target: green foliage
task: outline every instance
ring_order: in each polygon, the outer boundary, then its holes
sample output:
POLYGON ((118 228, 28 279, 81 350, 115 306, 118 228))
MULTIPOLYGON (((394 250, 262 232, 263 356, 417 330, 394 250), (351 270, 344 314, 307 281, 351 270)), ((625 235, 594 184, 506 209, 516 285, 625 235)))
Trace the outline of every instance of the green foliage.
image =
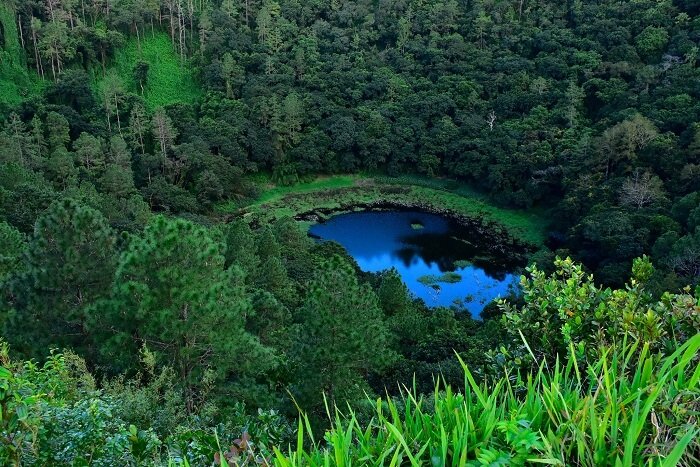
POLYGON ((14 346, 29 354, 44 353, 49 346, 71 346, 75 348, 85 348, 87 336, 86 327, 89 316, 88 306, 106 294, 110 286, 116 265, 115 243, 117 237, 99 212, 68 199, 54 202, 46 212, 37 220, 33 234, 29 240, 26 256, 21 268, 8 283, 14 308, 10 313, 3 332, 14 346))
POLYGON ((192 412, 201 404, 211 382, 225 381, 234 386, 246 377, 263 373, 273 364, 271 352, 245 331, 246 317, 250 312, 250 303, 245 296, 242 276, 237 268, 224 269, 224 246, 213 239, 206 229, 184 220, 170 220, 158 215, 149 223, 141 236, 132 239, 127 250, 122 254, 115 277, 111 299, 98 307, 92 327, 94 333, 108 331, 102 351, 109 362, 127 368, 137 357, 140 347, 146 346, 155 352, 159 365, 175 368, 179 383, 186 390, 187 411, 192 412))
POLYGON ((20 42, 19 33, 17 28, 16 13, 12 5, 4 2, 0 7, 0 22, 4 44, 0 49, 0 115, 4 115, 8 111, 10 106, 18 104, 35 94, 41 89, 38 77, 26 68, 26 62, 20 42))
POLYGON ((256 254, 255 238, 249 226, 245 221, 238 219, 225 226, 224 232, 226 244, 226 251, 225 255, 227 267, 233 264, 237 264, 246 275, 246 281, 255 274, 259 262, 259 258, 256 254))
POLYGON ((646 257, 635 261, 631 286, 621 290, 599 289, 580 267, 569 260, 557 260, 557 272, 548 277, 533 268, 530 279, 523 279, 526 299, 522 307, 503 304, 507 326, 513 339, 509 350, 502 346, 500 358, 512 359, 521 372, 497 364, 497 373, 478 382, 478 377, 460 357, 464 378, 463 393, 439 382, 430 398, 413 389, 404 389, 400 398, 377 399, 369 421, 354 407, 337 406, 332 415, 332 427, 324 434, 325 445, 315 440, 308 421, 299 424, 297 444, 288 450, 275 449, 277 465, 381 465, 390 464, 477 465, 544 463, 552 465, 680 465, 695 462, 700 431, 694 419, 689 422, 688 415, 698 410, 700 337, 697 319, 700 314, 700 296, 667 294, 655 303, 640 285, 654 273, 646 257), (605 325, 590 332, 598 319, 605 325), (519 355, 527 355, 531 364, 525 365, 519 355), (606 309, 605 316, 596 315, 606 309))
POLYGON ((21 258, 26 246, 26 241, 24 235, 5 222, 0 222, 0 283, 12 275, 18 273, 21 262, 21 258))
POLYGON ((387 328, 383 320, 377 297, 367 284, 359 284, 353 269, 345 260, 338 256, 332 256, 319 267, 316 277, 310 284, 304 303, 299 311, 302 321, 298 354, 300 365, 298 382, 294 390, 303 407, 317 416, 323 411, 322 392, 328 397, 329 403, 342 405, 346 400, 361 399, 366 386, 362 377, 367 373, 379 370, 392 360, 392 353, 389 347, 387 328))
POLYGON ((569 259, 555 261, 556 271, 549 276, 535 266, 528 269, 529 277, 522 277, 521 283, 525 305, 520 308, 504 301, 499 305, 504 314, 504 325, 514 336, 520 335, 535 351, 537 360, 544 358, 552 363, 557 357, 562 358, 572 349, 578 355, 597 356, 606 345, 631 339, 655 352, 672 353, 677 343, 691 338, 700 328, 700 315, 696 298, 687 293, 673 295, 666 293, 657 301, 643 288, 653 273, 653 268, 646 257, 635 260, 632 270, 633 276, 626 289, 615 290, 598 286, 594 282, 592 276, 584 272, 582 267, 569 259))
POLYGON ((463 394, 438 384, 431 398, 406 390, 400 399, 377 399, 370 423, 361 423, 355 411, 337 409, 333 415, 333 426, 324 436, 325 445, 318 442, 300 421, 298 432, 298 443, 288 450, 276 448, 276 463, 281 466, 362 465, 523 465, 529 463, 542 463, 552 465, 675 465, 692 461, 700 433, 696 424, 685 425, 682 414, 697 409, 700 335, 696 335, 668 357, 660 359, 646 347, 628 343, 602 349, 599 359, 565 365, 559 362, 550 367, 543 364, 526 378, 513 380, 507 375, 479 384, 464 364, 465 388, 463 394), (662 432, 666 441, 660 444, 655 441, 662 432))
POLYGON ((46 364, 2 359, 3 417, 0 462, 45 465, 265 464, 277 447, 279 464, 517 464, 543 462, 571 465, 697 464, 697 341, 700 270, 700 79, 697 8, 695 1, 496 2, 447 0, 388 2, 110 0, 105 2, 11 0, 0 4, 0 114, 6 122, 0 130, 0 316, 4 335, 23 359, 34 355, 46 364), (314 245, 288 216, 308 217, 384 203, 427 209, 475 221, 486 234, 543 248, 532 259, 546 264, 528 272, 522 295, 490 312, 504 319, 476 322, 455 309, 428 309, 412 299, 395 273, 362 274, 338 244, 314 245), (295 413, 289 394, 311 415, 297 435, 317 435, 325 412, 343 411, 322 441, 285 456, 295 413), (56 345, 74 347, 88 363, 49 350, 56 345), (361 401, 386 392, 380 405, 361 401), (183 218, 152 217, 151 210, 183 218), (453 358, 457 350, 471 374, 453 358), (100 385, 83 368, 94 368, 100 385))
MULTIPOLYGON (((131 37, 124 45, 117 50, 110 69, 114 69, 119 77, 132 92, 142 94, 149 110, 175 103, 194 103, 201 97, 201 90, 194 77, 191 66, 187 63, 183 63, 175 50, 167 33, 156 32, 144 35, 139 42, 135 37, 131 37)), ((101 89, 105 84, 105 78, 99 75, 95 77, 97 89, 101 89)))
POLYGON ((654 57, 658 56, 664 49, 669 39, 668 31, 663 28, 651 26, 647 26, 636 38, 636 44, 641 54, 645 56, 654 57))

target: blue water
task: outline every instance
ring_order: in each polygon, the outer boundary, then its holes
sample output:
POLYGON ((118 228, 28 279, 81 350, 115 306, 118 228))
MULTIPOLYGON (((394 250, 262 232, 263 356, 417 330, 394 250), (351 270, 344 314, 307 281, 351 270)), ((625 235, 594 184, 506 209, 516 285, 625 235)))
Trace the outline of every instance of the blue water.
POLYGON ((486 305, 496 298, 505 296, 517 286, 517 278, 512 272, 514 265, 506 265, 507 258, 483 252, 490 249, 482 244, 488 241, 471 232, 460 230, 447 219, 437 215, 410 211, 384 211, 380 212, 360 212, 337 215, 324 222, 311 226, 310 233, 315 237, 340 243, 356 261, 363 271, 377 272, 392 268, 396 269, 411 292, 430 306, 449 306, 457 304, 465 308, 476 318, 486 305), (439 282, 433 286, 423 284, 417 279, 427 275, 440 275, 452 270, 461 276, 461 281, 454 283, 439 282), (460 264, 456 266, 454 261, 469 261, 469 265, 460 264), (415 229, 411 224, 420 224, 423 228, 415 229))

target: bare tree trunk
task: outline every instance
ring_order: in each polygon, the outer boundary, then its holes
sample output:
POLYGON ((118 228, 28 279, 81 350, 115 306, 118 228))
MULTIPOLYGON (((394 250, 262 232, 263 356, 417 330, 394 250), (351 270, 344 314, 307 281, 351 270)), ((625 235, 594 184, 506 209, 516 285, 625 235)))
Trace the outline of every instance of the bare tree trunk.
POLYGON ((54 57, 52 54, 51 59, 51 63, 52 75, 55 82, 56 80, 56 71, 54 61, 54 57))
POLYGON ((138 25, 135 21, 134 23, 137 39, 137 43, 140 56, 142 53, 142 49, 140 36, 139 32, 138 25))
POLYGON ((56 54, 56 59, 58 71, 59 76, 62 72, 62 64, 61 60, 60 55, 57 51, 56 54))
POLYGON ((111 134, 111 121, 110 117, 109 100, 106 93, 105 94, 105 109, 107 120, 109 133, 111 134))
POLYGON ((182 7, 182 0, 177 0, 178 16, 178 34, 180 50, 180 55, 181 63, 184 63, 184 52, 186 36, 186 31, 185 20, 182 7))
POLYGON ((120 120, 119 110, 118 105, 118 99, 116 91, 114 94, 115 108, 115 110, 119 134, 123 137, 120 120))
MULTIPOLYGON (((34 53, 37 71, 37 73, 41 75, 42 80, 44 76, 43 73, 41 69, 41 65, 40 58, 38 50, 37 39, 36 35, 36 31, 32 26, 32 39, 34 46, 34 53)), ((32 16, 32 20, 34 19, 32 16)), ((34 23, 29 23, 32 24, 34 23)))
POLYGON ((190 28, 190 50, 193 50, 193 45, 194 31, 193 26, 194 20, 193 22, 195 7, 193 0, 188 0, 188 7, 189 17, 188 17, 190 28))
POLYGON ((53 1, 51 0, 49 0, 45 3, 47 3, 47 8, 49 11, 50 16, 52 21, 56 20, 55 19, 54 14, 53 1))
POLYGON ((171 41, 174 47, 175 45, 175 37, 174 20, 173 9, 172 0, 168 3, 169 17, 169 18, 171 37, 171 41))
POLYGON ((25 43, 23 34, 23 30, 21 21, 21 17, 18 13, 17 19, 18 23, 18 27, 21 43, 22 49, 26 48, 25 47, 25 43))

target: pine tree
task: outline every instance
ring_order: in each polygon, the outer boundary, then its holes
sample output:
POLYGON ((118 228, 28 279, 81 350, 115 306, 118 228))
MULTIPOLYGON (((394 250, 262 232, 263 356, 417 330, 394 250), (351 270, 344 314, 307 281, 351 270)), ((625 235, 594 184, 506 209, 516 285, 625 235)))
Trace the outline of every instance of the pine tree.
POLYGON ((227 267, 236 264, 245 274, 247 280, 252 280, 258 266, 259 262, 256 252, 255 238, 248 224, 243 219, 237 219, 226 226, 225 231, 226 251, 225 255, 227 267))
POLYGON ((269 226, 265 226, 259 233, 256 241, 257 253, 258 257, 263 261, 270 257, 274 257, 278 258, 281 256, 281 252, 279 244, 272 230, 269 226))
POLYGON ((296 390, 305 408, 320 414, 323 402, 321 391, 328 397, 329 406, 343 406, 345 400, 362 397, 366 386, 364 378, 370 373, 381 369, 392 356, 387 331, 377 297, 368 284, 360 284, 351 265, 335 254, 319 267, 316 278, 311 283, 300 313, 302 321, 298 355, 301 366, 296 390))
POLYGON ((171 150, 177 136, 177 132, 172 123, 171 119, 163 108, 159 108, 154 113, 152 121, 152 130, 161 158, 162 171, 165 174, 169 165, 168 156, 169 151, 171 150))
POLYGON ((396 270, 392 269, 383 273, 381 278, 381 282, 378 291, 378 295, 381 306, 387 316, 389 316, 406 311, 412 305, 409 291, 396 270))
POLYGON ((62 115, 56 112, 48 112, 46 119, 46 126, 48 130, 48 144, 50 152, 54 152, 60 149, 66 149, 67 145, 70 141, 70 136, 69 132, 70 128, 67 119, 62 115))
POLYGON ((126 198, 136 192, 131 165, 131 159, 129 150, 124 139, 119 136, 113 136, 109 142, 109 149, 106 155, 107 164, 98 182, 98 185, 104 193, 110 194, 116 198, 126 198))
POLYGON ((141 154, 145 154, 145 139, 150 130, 150 122, 147 117, 145 108, 140 104, 135 104, 132 109, 130 114, 128 136, 133 149, 138 149, 141 154))
POLYGON ((26 240, 24 235, 16 229, 4 221, 0 221, 0 284, 12 275, 18 275, 22 256, 26 247, 26 240))
POLYGON ((0 141, 4 141, 2 154, 0 156, 0 161, 15 162, 19 163, 25 167, 29 165, 29 158, 27 152, 28 137, 26 133, 26 127, 24 123, 16 113, 11 113, 6 127, 0 136, 0 141))
POLYGON ((88 317, 88 305, 107 293, 113 277, 116 263, 115 247, 116 237, 103 216, 98 211, 78 204, 71 200, 56 201, 37 221, 30 241, 24 265, 24 273, 10 284, 14 309, 5 334, 18 349, 46 353, 52 347, 63 347, 84 348, 87 337, 85 325, 88 317))
POLYGON ((30 159, 29 162, 31 168, 36 169, 40 168, 44 163, 47 153, 46 142, 44 136, 44 130, 43 123, 37 114, 31 119, 31 126, 29 139, 27 147, 30 159))
POLYGON ((110 359, 125 366, 134 361, 140 348, 145 345, 156 353, 159 364, 171 366, 176 370, 186 392, 188 411, 193 412, 199 406, 203 380, 208 373, 221 382, 224 378, 229 382, 263 373, 272 365, 271 352, 245 330, 246 318, 251 312, 251 305, 245 294, 242 275, 237 268, 224 268, 224 246, 214 240, 206 229, 184 220, 170 220, 160 215, 151 221, 141 236, 133 239, 120 261, 110 302, 103 306, 104 311, 95 322, 95 330, 110 329, 114 331, 103 350, 110 359))
POLYGON ((85 175, 91 180, 95 181, 104 168, 105 162, 105 158, 104 151, 101 140, 83 131, 73 144, 76 160, 85 175))

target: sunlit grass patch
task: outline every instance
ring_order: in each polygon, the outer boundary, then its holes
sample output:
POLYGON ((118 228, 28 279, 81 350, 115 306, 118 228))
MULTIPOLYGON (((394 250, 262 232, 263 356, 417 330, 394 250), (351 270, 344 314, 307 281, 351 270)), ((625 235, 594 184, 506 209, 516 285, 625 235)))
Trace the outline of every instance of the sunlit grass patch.
POLYGON ((378 202, 389 202, 420 206, 430 206, 456 214, 474 218, 506 230, 512 237, 535 246, 543 245, 548 222, 539 212, 501 208, 490 203, 483 195, 455 182, 407 177, 398 179, 357 175, 343 175, 320 177, 312 181, 288 186, 276 186, 266 177, 257 174, 256 182, 264 187, 259 196, 253 201, 246 204, 229 202, 216 207, 220 214, 233 213, 243 209, 256 215, 264 222, 287 216, 294 216, 316 210, 331 210, 345 208, 352 210, 354 206, 378 202))
MULTIPOLYGON (((202 91, 192 72, 192 68, 186 61, 183 63, 173 46, 167 33, 158 31, 152 32, 147 30, 140 42, 140 47, 136 37, 130 37, 122 48, 118 49, 110 68, 115 70, 129 91, 141 94, 140 86, 134 79, 134 67, 140 60, 149 64, 148 79, 143 94, 147 107, 152 110, 158 107, 180 102, 187 103, 193 103, 200 98, 202 91)), ((96 84, 98 90, 102 84, 102 72, 100 69, 96 84)))

